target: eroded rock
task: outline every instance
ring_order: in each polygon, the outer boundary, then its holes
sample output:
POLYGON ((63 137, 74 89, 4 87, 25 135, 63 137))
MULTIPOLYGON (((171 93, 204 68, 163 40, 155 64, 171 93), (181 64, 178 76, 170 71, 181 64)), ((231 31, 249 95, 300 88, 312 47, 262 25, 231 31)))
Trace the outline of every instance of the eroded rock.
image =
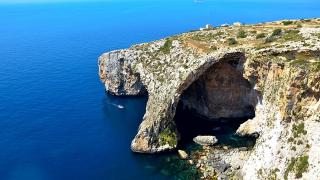
POLYGON ((198 144, 200 145, 207 146, 211 146, 217 143, 218 141, 218 139, 214 136, 198 136, 194 138, 193 137, 193 141, 198 144))
POLYGON ((134 73, 132 67, 131 67, 135 57, 133 53, 129 51, 113 51, 108 53, 105 53, 99 57, 99 73, 101 81, 105 84, 106 91, 107 91, 115 95, 121 96, 126 95, 146 95, 147 92, 144 85, 140 80, 140 76, 138 73, 134 73))
POLYGON ((256 137, 260 136, 258 134, 260 127, 257 121, 255 121, 251 119, 252 120, 249 120, 240 125, 241 126, 237 129, 236 134, 240 136, 251 136, 256 137))
POLYGON ((178 154, 181 160, 182 159, 187 159, 188 158, 188 154, 183 150, 178 150, 178 154))

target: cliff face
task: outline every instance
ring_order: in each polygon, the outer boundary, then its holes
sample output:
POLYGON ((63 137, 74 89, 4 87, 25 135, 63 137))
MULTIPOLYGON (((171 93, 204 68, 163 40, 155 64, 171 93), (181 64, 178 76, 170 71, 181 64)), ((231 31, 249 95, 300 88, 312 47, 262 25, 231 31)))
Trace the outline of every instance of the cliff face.
POLYGON ((136 136, 132 142, 131 147, 134 152, 151 153, 160 152, 176 148, 179 138, 179 133, 176 128, 174 118, 177 105, 180 99, 185 108, 191 109, 198 114, 207 118, 251 116, 254 112, 255 117, 241 125, 237 133, 243 135, 251 135, 256 132, 260 135, 254 148, 243 157, 246 162, 236 171, 245 179, 266 179, 275 177, 294 179, 302 176, 307 179, 320 179, 320 134, 318 130, 320 123, 320 36, 319 19, 305 21, 292 21, 291 25, 283 25, 282 21, 255 25, 223 27, 205 31, 200 31, 182 34, 158 41, 137 45, 125 50, 115 51, 103 54, 99 59, 99 74, 108 91, 117 95, 127 95, 148 94, 148 100, 145 114, 136 136), (303 171, 299 170, 303 166, 303 171))
POLYGON ((255 113, 254 110, 258 100, 258 92, 255 91, 249 81, 243 77, 243 64, 245 61, 245 55, 239 52, 236 56, 222 59, 217 63, 213 65, 201 76, 183 92, 180 99, 185 109, 188 109, 207 119, 228 118, 232 118, 253 117, 255 113))
POLYGON ((293 179, 302 177, 302 172, 305 179, 320 179, 319 158, 319 152, 320 135, 315 127, 319 127, 320 103, 319 99, 320 95, 319 86, 320 81, 319 64, 297 64, 299 57, 303 57, 307 61, 319 60, 319 50, 305 50, 303 51, 289 51, 281 53, 272 54, 273 61, 266 61, 264 54, 260 55, 254 59, 249 59, 246 68, 246 77, 256 84, 256 89, 262 93, 263 100, 256 106, 256 117, 250 121, 243 124, 237 131, 244 134, 248 134, 256 132, 260 134, 255 146, 243 167, 242 172, 244 179, 249 179, 254 176, 260 179, 279 177, 277 179, 293 179), (302 162, 301 158, 309 160, 302 162), (290 62, 285 61, 290 60, 290 62))
POLYGON ((146 94, 146 90, 144 86, 140 80, 140 76, 138 73, 134 73, 131 67, 132 62, 136 57, 134 52, 126 51, 119 52, 115 50, 114 52, 106 53, 99 57, 99 72, 100 78, 105 85, 107 91, 115 95, 142 95, 146 94))

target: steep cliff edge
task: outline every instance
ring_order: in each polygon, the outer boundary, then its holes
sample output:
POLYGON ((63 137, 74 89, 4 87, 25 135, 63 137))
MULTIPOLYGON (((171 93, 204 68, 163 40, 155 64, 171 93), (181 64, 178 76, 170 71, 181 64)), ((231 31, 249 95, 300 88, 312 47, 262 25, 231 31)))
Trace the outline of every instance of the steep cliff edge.
POLYGON ((128 49, 109 52, 102 55, 99 59, 99 73, 101 80, 105 83, 107 91, 117 95, 139 95, 148 94, 148 100, 145 114, 136 136, 132 142, 131 147, 134 152, 155 153, 176 148, 179 138, 179 134, 174 121, 175 112, 180 99, 186 108, 192 109, 202 116, 209 118, 249 116, 254 112, 255 117, 241 125, 237 133, 241 135, 251 135, 256 133, 260 135, 255 146, 244 158, 246 162, 238 171, 244 179, 266 179, 270 178, 291 179, 298 178, 302 176, 307 179, 320 179, 320 134, 318 130, 320 121, 320 19, 285 22, 280 21, 261 24, 224 27, 192 32, 170 37, 162 40, 133 46, 128 49))

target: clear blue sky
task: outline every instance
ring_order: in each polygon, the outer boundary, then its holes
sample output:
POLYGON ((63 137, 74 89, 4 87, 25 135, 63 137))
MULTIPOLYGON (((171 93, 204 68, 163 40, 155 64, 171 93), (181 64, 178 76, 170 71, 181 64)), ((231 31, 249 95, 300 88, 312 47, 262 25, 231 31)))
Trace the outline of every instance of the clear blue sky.
MULTIPOLYGON (((0 0, 0 3, 38 3, 57 2, 77 2, 86 1, 90 2, 95 1, 138 1, 136 0, 0 0)), ((279 0, 207 0, 207 1, 211 1, 223 2, 227 1, 232 2, 239 2, 243 1, 250 2, 268 2, 272 1, 275 2, 279 2, 279 0)), ((280 0, 282 2, 286 2, 290 3, 295 2, 317 2, 320 0, 280 0)), ((178 1, 194 1, 192 0, 175 0, 178 1)), ((162 1, 160 0, 147 0, 150 1, 162 1)), ((137 0, 140 1, 144 1, 142 0, 137 0)), ((161 0, 163 1, 165 0, 161 0)))

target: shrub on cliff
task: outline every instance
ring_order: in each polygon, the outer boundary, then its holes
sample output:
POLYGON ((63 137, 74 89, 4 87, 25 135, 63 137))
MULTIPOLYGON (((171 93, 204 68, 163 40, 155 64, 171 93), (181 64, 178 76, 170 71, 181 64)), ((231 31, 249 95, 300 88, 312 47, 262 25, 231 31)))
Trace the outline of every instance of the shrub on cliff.
POLYGON ((230 45, 234 45, 238 43, 235 38, 229 38, 228 41, 229 46, 230 45))
POLYGON ((237 35, 238 38, 246 38, 247 36, 246 32, 244 30, 240 30, 237 35))
POLYGON ((270 43, 275 41, 277 39, 273 36, 270 36, 265 39, 265 43, 270 43))
POLYGON ((298 30, 289 30, 287 31, 286 31, 284 36, 283 37, 284 40, 287 41, 302 41, 304 39, 302 35, 300 33, 299 35, 300 31, 298 30))
POLYGON ((165 54, 169 54, 172 47, 172 40, 168 38, 168 40, 167 38, 163 46, 162 47, 161 46, 159 50, 165 54))
POLYGON ((302 173, 306 172, 308 168, 309 164, 308 163, 308 158, 310 157, 306 156, 302 156, 304 157, 299 157, 296 163, 296 169, 295 169, 296 171, 295 176, 296 178, 300 178, 302 177, 302 173))
POLYGON ((261 39, 266 37, 266 34, 265 33, 261 33, 257 35, 256 38, 257 39, 261 39))
POLYGON ((173 132, 168 128, 164 129, 161 133, 160 131, 159 138, 160 145, 163 145, 168 144, 173 147, 177 144, 177 141, 175 133, 173 132))
POLYGON ((298 22, 300 23, 297 23, 297 27, 300 28, 302 27, 302 23, 298 22))
POLYGON ((280 29, 275 29, 272 34, 271 36, 280 36, 282 34, 282 30, 280 29))
POLYGON ((286 26, 293 24, 293 21, 283 21, 282 24, 286 26))
POLYGON ((307 171, 309 166, 308 160, 309 158, 309 156, 305 155, 307 156, 302 156, 297 158, 293 158, 290 160, 286 170, 285 171, 284 175, 284 179, 287 180, 290 172, 294 172, 296 178, 301 178, 303 173, 307 171))

